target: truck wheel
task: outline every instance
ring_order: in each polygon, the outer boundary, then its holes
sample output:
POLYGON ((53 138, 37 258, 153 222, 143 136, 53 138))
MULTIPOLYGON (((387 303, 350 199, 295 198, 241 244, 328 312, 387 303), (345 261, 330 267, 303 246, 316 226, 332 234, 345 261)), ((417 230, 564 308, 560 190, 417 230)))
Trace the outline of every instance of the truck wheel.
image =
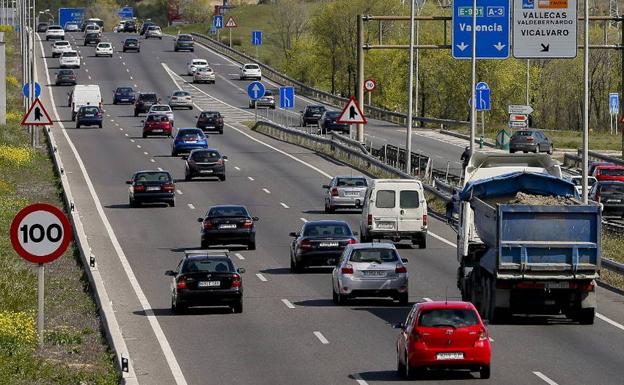
POLYGON ((578 310, 572 318, 577 321, 582 325, 592 325, 594 324, 595 312, 595 308, 584 308, 579 310, 578 310))

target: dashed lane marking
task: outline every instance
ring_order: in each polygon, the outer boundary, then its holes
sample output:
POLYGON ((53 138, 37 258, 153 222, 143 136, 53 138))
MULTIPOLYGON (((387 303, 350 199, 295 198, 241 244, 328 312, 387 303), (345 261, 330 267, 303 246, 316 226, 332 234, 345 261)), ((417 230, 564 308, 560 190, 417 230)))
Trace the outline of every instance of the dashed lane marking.
POLYGON ((545 382, 550 385, 558 385, 557 383, 542 373, 538 371, 534 371, 533 374, 534 374, 545 382))
POLYGON ((245 258, 242 254, 238 253, 235 253, 235 256, 240 260, 245 260, 245 258))
POLYGON ((177 191, 176 189, 177 194, 182 195, 183 195, 183 192, 182 191, 178 189, 177 191))
POLYGON ((287 299, 281 299, 281 302, 284 303, 285 306, 291 309, 293 309, 296 307, 287 299))
POLYGON ((329 342, 320 331, 314 331, 313 334, 319 339, 322 344, 329 344, 329 342))
POLYGON ((256 276, 261 280, 259 281, 266 282, 268 281, 266 277, 262 274, 261 273, 257 273, 256 276))
POLYGON ((186 205, 192 210, 195 210, 195 206, 192 204, 190 203, 186 205))
POLYGON ((248 178, 250 181, 254 181, 255 179, 252 177, 248 176, 248 178))
POLYGON ((301 216, 300 220, 305 223, 306 221, 307 223, 307 219, 302 217, 301 216))
POLYGON ((290 208, 289 207, 289 206, 282 202, 279 203, 286 209, 290 208))
POLYGON ((269 189, 264 188, 262 189, 265 193, 270 194, 272 193, 268 190, 269 189))

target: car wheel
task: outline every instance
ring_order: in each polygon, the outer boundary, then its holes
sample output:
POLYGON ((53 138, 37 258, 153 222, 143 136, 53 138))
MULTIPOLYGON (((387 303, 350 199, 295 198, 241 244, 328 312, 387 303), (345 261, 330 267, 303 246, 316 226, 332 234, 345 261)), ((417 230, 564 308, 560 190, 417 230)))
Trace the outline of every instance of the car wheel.
POLYGON ((332 213, 336 210, 333 207, 326 202, 325 205, 325 212, 328 213, 332 213))
POLYGON ((147 138, 147 134, 145 133, 143 133, 142 136, 143 139, 147 138))
POLYGON ((185 181, 190 181, 192 180, 192 176, 187 172, 185 174, 185 181))
POLYGON ((176 151, 172 151, 171 154, 172 157, 177 157, 178 155, 178 153, 176 151))
POLYGON ((220 181, 224 181, 226 180, 226 176, 224 175, 220 175, 219 178, 220 181))
POLYGON ((176 314, 184 314, 187 310, 187 305, 186 305, 181 302, 176 300, 172 300, 172 311, 176 314))
POLYGON ((101 123, 99 123, 98 127, 101 128, 103 128, 103 124, 101 123))
POLYGON ((208 249, 210 247, 210 243, 207 241, 202 241, 201 244, 201 249, 208 249))
POLYGON ((479 372, 480 374, 480 378, 483 379, 489 379, 491 374, 491 370, 489 365, 488 365, 480 368, 479 372))
POLYGON ((231 309, 232 307, 233 312, 239 314, 243 312, 243 305, 242 298, 240 301, 233 305, 232 305, 231 309))
POLYGON ((129 198, 129 207, 134 208, 138 207, 139 205, 137 201, 136 203, 136 200, 132 198, 129 198))
POLYGON ((334 304, 338 304, 338 296, 334 289, 332 287, 332 300, 334 304))
POLYGON ((255 239, 251 241, 248 244, 248 250, 256 250, 256 243, 255 239))
POLYGON ((139 114, 137 110, 134 110, 134 117, 137 117, 139 114))
POLYGON ((339 293, 337 293, 337 303, 339 306, 343 306, 347 304, 348 299, 346 296, 339 293))
POLYGON ((176 48, 173 49, 175 50, 173 51, 178 52, 178 49, 176 48))
POLYGON ((219 129, 219 134, 221 134, 222 136, 223 132, 223 129, 221 129, 220 131, 219 129))
POLYGON ((298 274, 302 272, 302 269, 300 265, 291 257, 290 262, 290 268, 291 272, 296 273, 298 274))
POLYGON ((585 308, 579 310, 575 312, 572 318, 576 321, 577 321, 582 325, 592 325, 594 324, 595 312, 595 308, 585 308))
POLYGON ((397 360, 397 373, 399 377, 404 378, 405 378, 405 364, 402 363, 400 359, 400 355, 397 350, 397 356, 396 354, 397 360))
POLYGON ((400 293, 397 297, 399 305, 403 306, 408 305, 409 301, 409 294, 407 293, 400 293))
POLYGON ((192 52, 194 52, 194 49, 189 50, 192 52))
POLYGON ((82 126, 78 123, 76 123, 76 127, 77 129, 81 127, 82 126))
POLYGON ((168 204, 170 207, 175 207, 175 199, 173 199, 169 201, 168 204))

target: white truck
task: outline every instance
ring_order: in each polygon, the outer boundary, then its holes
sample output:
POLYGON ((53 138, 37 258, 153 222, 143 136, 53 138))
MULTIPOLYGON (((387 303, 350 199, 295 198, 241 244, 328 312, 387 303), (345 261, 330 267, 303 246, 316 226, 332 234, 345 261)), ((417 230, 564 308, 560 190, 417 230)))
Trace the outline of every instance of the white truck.
POLYGON ((71 107, 72 113, 72 121, 74 121, 78 111, 81 106, 90 105, 97 106, 101 108, 103 101, 101 94, 99 85, 76 85, 72 91, 68 95, 68 106, 71 107))

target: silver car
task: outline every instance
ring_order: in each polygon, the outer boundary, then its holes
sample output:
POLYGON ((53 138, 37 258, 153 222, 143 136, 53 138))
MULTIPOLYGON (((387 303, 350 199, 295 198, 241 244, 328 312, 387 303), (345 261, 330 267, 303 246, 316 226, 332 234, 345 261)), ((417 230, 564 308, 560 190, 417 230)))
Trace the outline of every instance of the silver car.
POLYGON ((172 109, 177 108, 184 108, 193 109, 193 103, 192 96, 189 92, 185 91, 174 91, 172 95, 169 98, 169 105, 172 109))
POLYGON ((162 40, 162 31, 160 27, 158 26, 149 26, 145 33, 145 39, 152 38, 157 38, 162 40))
POLYGON ((358 297, 390 297, 398 301, 402 305, 406 305, 408 301, 408 273, 405 265, 407 259, 401 259, 394 245, 389 243, 361 243, 348 245, 345 249, 340 260, 334 269, 332 274, 333 300, 336 304, 343 305, 348 299, 358 297))
POLYGON ((209 67, 200 67, 195 69, 193 73, 193 83, 210 83, 214 84, 216 80, 216 76, 214 70, 209 67))
POLYGON ((325 198, 325 212, 329 213, 333 212, 336 208, 361 208, 364 202, 364 198, 367 188, 367 179, 361 176, 335 176, 329 184, 322 186, 326 189, 325 198))

